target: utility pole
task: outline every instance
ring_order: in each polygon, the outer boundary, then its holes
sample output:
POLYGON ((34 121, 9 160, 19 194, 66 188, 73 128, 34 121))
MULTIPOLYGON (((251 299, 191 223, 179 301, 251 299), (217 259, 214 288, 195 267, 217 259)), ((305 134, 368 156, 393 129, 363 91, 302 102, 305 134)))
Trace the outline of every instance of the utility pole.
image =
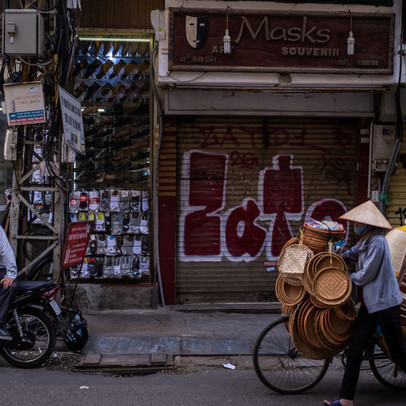
POLYGON ((11 130, 17 132, 16 156, 13 162, 14 170, 13 189, 10 213, 9 239, 16 256, 20 275, 31 270, 34 266, 44 262, 52 266, 50 276, 58 280, 61 275, 61 257, 66 223, 65 218, 65 204, 70 185, 68 166, 64 161, 63 151, 66 147, 62 139, 62 128, 58 95, 58 85, 67 86, 70 71, 66 67, 74 51, 72 43, 75 36, 74 27, 73 10, 68 9, 65 2, 41 0, 37 2, 31 2, 21 9, 9 10, 19 16, 27 10, 40 16, 40 26, 44 31, 43 38, 38 37, 38 42, 45 41, 44 52, 30 53, 21 55, 13 51, 12 45, 19 42, 17 36, 24 35, 25 25, 8 29, 7 34, 13 37, 6 43, 12 52, 7 53, 3 49, 3 63, 8 63, 9 71, 15 71, 17 79, 14 83, 34 83, 43 88, 46 122, 41 124, 15 125, 11 130))

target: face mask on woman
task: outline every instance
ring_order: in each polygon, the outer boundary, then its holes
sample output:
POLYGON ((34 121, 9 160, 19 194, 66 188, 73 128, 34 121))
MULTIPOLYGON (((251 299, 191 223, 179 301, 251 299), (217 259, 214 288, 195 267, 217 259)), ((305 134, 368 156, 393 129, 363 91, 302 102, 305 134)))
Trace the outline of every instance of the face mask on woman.
POLYGON ((354 231, 356 235, 364 235, 368 233, 370 231, 371 227, 370 225, 365 224, 361 224, 357 225, 358 224, 354 225, 354 231))

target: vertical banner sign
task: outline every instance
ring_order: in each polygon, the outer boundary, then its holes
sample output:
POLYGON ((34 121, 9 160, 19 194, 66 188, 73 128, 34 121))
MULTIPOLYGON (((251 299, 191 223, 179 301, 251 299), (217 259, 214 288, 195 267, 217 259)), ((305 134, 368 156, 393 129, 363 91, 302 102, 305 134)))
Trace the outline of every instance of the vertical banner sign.
POLYGON ((32 82, 9 84, 4 84, 4 92, 8 123, 9 126, 24 125, 46 123, 44 98, 42 86, 42 82, 36 81, 37 82, 32 82))
POLYGON ((64 133, 64 138, 65 144, 80 154, 85 154, 85 143, 84 128, 80 101, 75 98, 60 86, 58 86, 63 125, 64 133))
POLYGON ((90 236, 92 230, 93 222, 78 222, 76 223, 71 223, 69 227, 65 245, 63 255, 62 268, 66 268, 74 266, 82 263, 84 259, 90 236))

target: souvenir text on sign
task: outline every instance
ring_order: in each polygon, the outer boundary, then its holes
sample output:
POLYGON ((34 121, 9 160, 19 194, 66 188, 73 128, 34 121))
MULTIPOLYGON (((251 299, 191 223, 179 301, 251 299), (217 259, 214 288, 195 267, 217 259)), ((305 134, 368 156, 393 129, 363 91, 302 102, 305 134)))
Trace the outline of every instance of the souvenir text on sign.
POLYGON ((65 268, 77 265, 82 263, 84 259, 90 236, 92 228, 92 222, 79 222, 75 223, 70 223, 67 236, 63 254, 62 267, 65 268))
POLYGON ((394 14, 357 14, 283 13, 236 11, 228 12, 228 26, 231 39, 231 54, 225 54, 223 48, 223 40, 226 24, 226 14, 218 11, 189 9, 171 9, 169 34, 170 40, 169 67, 173 70, 273 71, 280 72, 314 72, 388 74, 392 73, 394 14), (347 55, 347 40, 351 28, 355 39, 355 55, 347 55))

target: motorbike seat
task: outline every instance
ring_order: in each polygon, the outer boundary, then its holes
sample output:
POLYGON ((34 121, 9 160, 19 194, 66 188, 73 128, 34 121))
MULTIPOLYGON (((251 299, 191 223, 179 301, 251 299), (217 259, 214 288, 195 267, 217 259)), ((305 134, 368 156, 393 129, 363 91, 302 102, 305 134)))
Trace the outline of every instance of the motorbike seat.
POLYGON ((50 284, 51 283, 55 280, 39 281, 23 280, 19 280, 17 284, 17 292, 24 292, 32 290, 36 290, 40 289, 45 286, 50 284))

